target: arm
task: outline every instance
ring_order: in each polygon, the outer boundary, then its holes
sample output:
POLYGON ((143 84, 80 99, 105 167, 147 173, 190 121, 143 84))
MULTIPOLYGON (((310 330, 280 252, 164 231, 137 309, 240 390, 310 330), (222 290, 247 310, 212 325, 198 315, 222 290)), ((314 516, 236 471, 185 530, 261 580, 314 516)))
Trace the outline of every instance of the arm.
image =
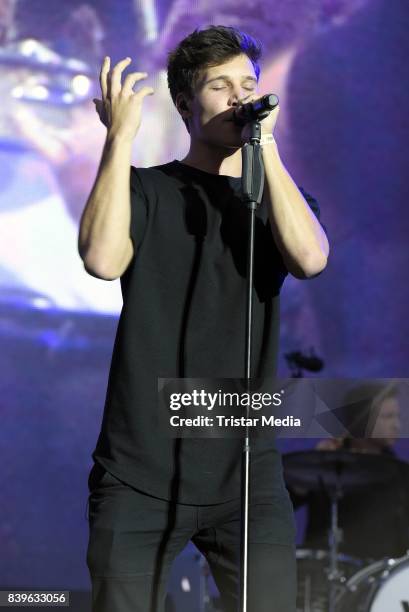
POLYGON ((79 252, 84 264, 85 269, 92 275, 107 280, 112 280, 120 276, 129 264, 133 256, 133 246, 130 237, 130 221, 131 217, 130 198, 130 171, 132 143, 124 142, 107 134, 100 164, 95 182, 88 199, 80 222, 79 243, 79 252))
POLYGON ((302 279, 309 278, 319 273, 325 268, 329 251, 328 241, 324 231, 280 159, 276 142, 272 142, 262 146, 262 155, 265 168, 266 184, 263 197, 267 203, 271 228, 275 241, 287 268, 292 275, 302 279))
MULTIPOLYGON (((315 276, 325 268, 329 251, 328 241, 324 231, 282 162, 278 152, 277 144, 273 137, 270 142, 262 145, 262 155, 265 171, 265 183, 263 199, 267 206, 272 233, 275 241, 288 271, 297 278, 303 279, 315 276)), ((260 121, 262 135, 272 136, 279 112, 279 105, 265 118, 260 121)), ((249 125, 243 127, 242 136, 243 142, 247 142, 250 135, 249 125)))
POLYGON ((127 268, 133 256, 134 250, 130 235, 131 210, 130 195, 130 174, 132 143, 140 124, 142 101, 146 95, 153 93, 152 87, 145 87, 134 94, 132 87, 136 81, 146 77, 146 73, 129 73, 121 88, 121 73, 129 63, 129 58, 117 64, 109 75, 109 58, 105 58, 100 74, 102 100, 95 100, 97 111, 101 120, 107 128, 107 135, 98 172, 81 218, 78 245, 79 252, 86 270, 92 275, 105 280, 112 280, 119 277, 127 268))

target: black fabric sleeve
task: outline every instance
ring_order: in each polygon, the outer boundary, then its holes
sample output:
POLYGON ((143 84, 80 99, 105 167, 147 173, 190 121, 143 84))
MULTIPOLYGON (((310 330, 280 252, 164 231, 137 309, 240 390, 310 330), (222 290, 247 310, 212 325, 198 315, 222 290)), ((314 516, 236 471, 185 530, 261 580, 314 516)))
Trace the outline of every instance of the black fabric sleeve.
POLYGON ((147 224, 148 206, 148 202, 138 170, 135 167, 131 166, 130 184, 131 210, 130 236, 133 243, 134 251, 136 253, 143 239, 147 224))

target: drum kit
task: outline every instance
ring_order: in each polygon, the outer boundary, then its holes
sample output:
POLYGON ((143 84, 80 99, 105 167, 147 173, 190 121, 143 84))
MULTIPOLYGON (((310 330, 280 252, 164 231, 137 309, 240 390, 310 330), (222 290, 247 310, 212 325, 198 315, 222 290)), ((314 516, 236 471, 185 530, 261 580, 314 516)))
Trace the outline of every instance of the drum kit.
MULTIPOLYGON (((409 489, 409 465, 390 456, 344 450, 316 450, 289 453, 283 455, 284 476, 289 489, 311 492, 326 492, 330 498, 330 525, 327 549, 300 548, 296 550, 298 579, 297 590, 297 612, 409 612, 409 552, 402 557, 373 560, 354 557, 340 552, 342 533, 339 523, 338 511, 341 498, 367 487, 377 488, 382 484, 399 482, 409 489)), ((207 564, 191 543, 177 558, 172 570, 167 610, 188 610, 192 612, 208 612, 220 609, 219 597, 207 564)))
POLYGON ((297 603, 297 612, 409 612, 409 553, 399 558, 387 558, 371 562, 340 554, 339 549, 341 537, 338 514, 340 498, 364 486, 379 485, 394 479, 406 479, 405 486, 409 486, 408 467, 406 463, 389 456, 343 450, 316 450, 290 453, 283 455, 284 476, 288 487, 294 490, 317 492, 325 490, 330 499, 330 525, 327 550, 297 549, 298 582, 297 603))

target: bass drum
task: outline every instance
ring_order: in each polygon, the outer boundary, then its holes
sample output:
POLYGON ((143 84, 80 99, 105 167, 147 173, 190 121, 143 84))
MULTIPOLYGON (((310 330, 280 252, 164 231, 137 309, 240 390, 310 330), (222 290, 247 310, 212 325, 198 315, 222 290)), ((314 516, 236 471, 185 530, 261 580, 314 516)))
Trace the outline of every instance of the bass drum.
MULTIPOLYGON (((329 584, 327 576, 330 562, 328 552, 323 550, 298 548, 296 552, 297 566, 297 604, 296 608, 297 612, 328 612, 328 605, 329 584)), ((338 554, 338 567, 342 575, 339 584, 338 591, 343 589, 348 579, 355 574, 362 565, 361 561, 355 558, 342 554, 338 554)))
POLYGON ((347 581, 346 588, 340 603, 340 612, 409 612, 409 553, 403 557, 396 559, 388 559, 375 562, 358 572, 347 581))

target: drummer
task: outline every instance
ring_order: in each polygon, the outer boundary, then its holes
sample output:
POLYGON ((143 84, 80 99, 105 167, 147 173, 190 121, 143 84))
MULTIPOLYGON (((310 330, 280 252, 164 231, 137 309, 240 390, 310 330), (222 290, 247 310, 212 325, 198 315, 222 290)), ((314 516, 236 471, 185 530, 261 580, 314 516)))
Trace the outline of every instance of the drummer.
MULTIPOLYGON (((382 483, 378 486, 363 484, 360 489, 351 491, 345 490, 339 504, 339 518, 340 533, 339 552, 366 560, 403 556, 409 548, 409 498, 407 481, 403 474, 392 481, 382 483)), ((397 390, 396 386, 386 386, 379 383, 371 383, 363 385, 355 386, 344 399, 344 420, 348 422, 349 435, 342 438, 321 440, 316 448, 320 450, 333 450, 344 449, 358 453, 372 453, 388 456, 396 456, 393 448, 400 432, 400 410, 397 390)), ((289 489, 295 508, 307 503, 308 517, 303 546, 315 549, 326 549, 328 545, 328 532, 330 524, 330 500, 326 491, 317 492, 298 489, 294 490, 289 489)))

